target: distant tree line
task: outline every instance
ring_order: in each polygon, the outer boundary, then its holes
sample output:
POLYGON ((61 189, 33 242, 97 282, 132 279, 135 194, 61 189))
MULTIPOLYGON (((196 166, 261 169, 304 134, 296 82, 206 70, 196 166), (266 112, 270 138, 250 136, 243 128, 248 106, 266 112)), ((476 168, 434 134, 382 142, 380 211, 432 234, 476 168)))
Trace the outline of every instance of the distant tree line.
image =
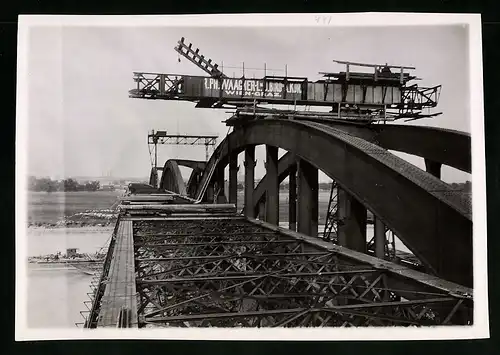
POLYGON ((66 192, 75 191, 96 191, 100 189, 100 185, 99 181, 90 181, 80 184, 75 180, 70 178, 61 180, 53 180, 49 178, 37 178, 32 176, 29 177, 28 188, 30 191, 49 192, 62 191, 66 192))

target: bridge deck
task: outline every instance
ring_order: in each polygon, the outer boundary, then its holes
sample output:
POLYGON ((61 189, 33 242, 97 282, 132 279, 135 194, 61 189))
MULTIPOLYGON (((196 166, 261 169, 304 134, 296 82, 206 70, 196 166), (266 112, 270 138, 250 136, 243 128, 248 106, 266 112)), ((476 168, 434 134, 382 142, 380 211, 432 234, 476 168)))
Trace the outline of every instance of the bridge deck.
POLYGON ((113 249, 113 254, 107 279, 105 291, 101 301, 101 307, 98 324, 99 327, 117 327, 119 320, 121 309, 127 309, 130 316, 127 322, 131 327, 137 327, 137 311, 134 252, 132 221, 119 221, 118 231, 116 237, 116 243, 113 249))

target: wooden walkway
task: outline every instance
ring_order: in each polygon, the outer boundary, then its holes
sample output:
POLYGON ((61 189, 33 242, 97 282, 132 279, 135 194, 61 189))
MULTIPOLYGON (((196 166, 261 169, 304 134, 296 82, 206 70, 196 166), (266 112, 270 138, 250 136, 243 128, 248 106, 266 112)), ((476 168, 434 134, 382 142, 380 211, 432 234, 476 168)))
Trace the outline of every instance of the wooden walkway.
POLYGON ((109 272, 103 297, 102 297, 98 323, 98 327, 137 327, 137 310, 136 287, 134 257, 133 236, 132 221, 120 221, 119 224, 109 272))

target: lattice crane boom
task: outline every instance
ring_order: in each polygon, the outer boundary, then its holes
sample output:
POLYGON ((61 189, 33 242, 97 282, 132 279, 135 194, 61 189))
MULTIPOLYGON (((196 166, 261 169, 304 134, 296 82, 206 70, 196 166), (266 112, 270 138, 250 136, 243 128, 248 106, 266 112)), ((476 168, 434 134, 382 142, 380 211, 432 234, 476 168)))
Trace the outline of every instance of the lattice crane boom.
POLYGON ((190 61, 198 67, 213 77, 219 77, 226 78, 226 75, 222 73, 222 71, 218 69, 218 64, 213 63, 211 59, 205 59, 205 56, 200 54, 198 48, 195 50, 192 49, 192 43, 189 43, 189 45, 186 45, 184 36, 178 41, 178 45, 174 49, 182 56, 190 61))

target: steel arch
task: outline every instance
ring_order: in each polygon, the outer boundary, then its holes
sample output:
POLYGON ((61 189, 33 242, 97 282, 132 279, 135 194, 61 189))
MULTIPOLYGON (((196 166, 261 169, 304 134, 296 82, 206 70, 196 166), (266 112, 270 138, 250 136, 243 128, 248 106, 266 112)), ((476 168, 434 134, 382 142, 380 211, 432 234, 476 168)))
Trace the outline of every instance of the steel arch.
MULTIPOLYGON (((378 145, 384 148, 417 156, 452 167, 471 174, 471 137, 469 133, 453 130, 440 128, 409 125, 387 124, 381 124, 371 125, 334 121, 329 124, 322 120, 319 122, 344 131, 378 145)), ((309 119, 312 123, 315 119, 309 119)))
POLYGON ((187 196, 186 189, 186 185, 184 181, 178 164, 176 160, 168 160, 165 164, 163 169, 163 173, 160 182, 160 189, 161 189, 177 193, 183 196, 187 196))
POLYGON ((206 162, 202 161, 179 159, 169 159, 165 164, 162 170, 162 174, 160 182, 160 189, 162 189, 178 193, 184 196, 189 195, 189 186, 193 185, 193 177, 198 175, 205 169, 206 162), (193 169, 188 184, 185 183, 180 170, 178 166, 184 166, 193 169))
POLYGON ((169 159, 176 162, 179 166, 183 166, 188 167, 194 170, 204 170, 206 165, 206 162, 204 161, 200 161, 181 159, 169 159))
POLYGON ((337 129, 313 122, 272 119, 267 119, 253 122, 235 130, 221 143, 207 165, 206 172, 217 162, 220 168, 228 164, 229 153, 240 153, 248 145, 268 144, 293 152, 299 157, 307 161, 337 181, 341 186, 369 209, 400 237, 401 241, 417 256, 430 271, 445 279, 468 286, 472 286, 472 228, 470 199, 460 196, 445 183, 375 145, 337 129))
MULTIPOLYGON (((470 134, 459 131, 439 128, 408 125, 383 124, 373 125, 357 124, 352 122, 346 123, 338 121, 328 123, 329 126, 343 130, 351 134, 376 144, 384 148, 414 155, 458 169, 465 172, 471 173, 471 139, 470 134)), ((292 153, 286 153, 279 161, 278 166, 279 182, 281 183, 288 175, 291 169, 297 165, 292 153)), ((265 198, 265 183, 267 176, 266 174, 255 188, 253 200, 255 213, 258 213, 258 206, 265 198)))

